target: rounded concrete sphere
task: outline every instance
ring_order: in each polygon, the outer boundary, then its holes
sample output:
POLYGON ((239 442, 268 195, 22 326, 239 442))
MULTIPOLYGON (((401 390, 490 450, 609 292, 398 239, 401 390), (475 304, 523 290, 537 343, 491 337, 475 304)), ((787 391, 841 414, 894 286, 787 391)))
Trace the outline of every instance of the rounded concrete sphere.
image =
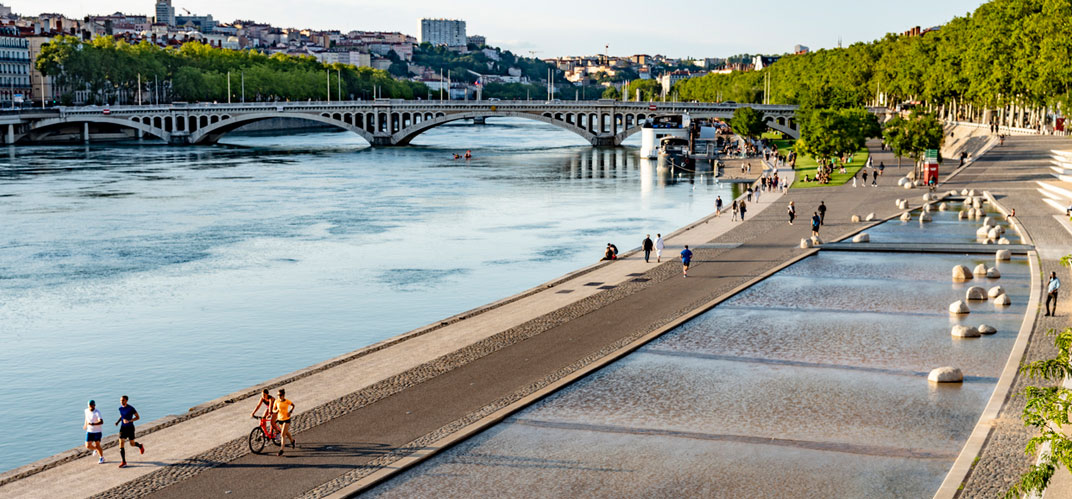
POLYGON ((954 282, 959 282, 972 280, 972 274, 970 269, 963 265, 957 265, 952 268, 952 278, 954 282))
POLYGON ((928 381, 935 383, 958 383, 963 381, 963 374, 959 368, 946 366, 934 369, 928 374, 928 381))
POLYGON ((981 287, 977 286, 972 286, 966 290, 965 299, 969 301, 985 301, 987 298, 987 293, 985 289, 981 287))
POLYGON ((949 305, 949 314, 959 315, 966 314, 970 314, 970 309, 964 301, 959 300, 949 305))
POLYGON ((951 330, 951 336, 961 338, 972 338, 979 337, 980 333, 977 328, 963 325, 954 325, 951 330))

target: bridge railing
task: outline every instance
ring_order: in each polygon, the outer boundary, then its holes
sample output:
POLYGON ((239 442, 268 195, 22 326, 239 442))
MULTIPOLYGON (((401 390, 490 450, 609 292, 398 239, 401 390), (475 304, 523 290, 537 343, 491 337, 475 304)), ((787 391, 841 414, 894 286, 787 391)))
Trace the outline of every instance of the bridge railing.
POLYGON ((379 108, 441 110, 470 109, 479 110, 492 108, 559 111, 564 110, 600 110, 665 111, 677 112, 686 111, 731 111, 740 107, 750 107, 768 112, 783 113, 794 112, 798 106, 688 102, 629 102, 601 100, 597 101, 533 100, 482 100, 478 101, 377 99, 373 100, 264 102, 228 103, 207 102, 187 103, 174 103, 158 105, 119 105, 63 106, 55 108, 60 115, 97 114, 152 112, 185 112, 271 110, 300 110, 354 108, 379 108))

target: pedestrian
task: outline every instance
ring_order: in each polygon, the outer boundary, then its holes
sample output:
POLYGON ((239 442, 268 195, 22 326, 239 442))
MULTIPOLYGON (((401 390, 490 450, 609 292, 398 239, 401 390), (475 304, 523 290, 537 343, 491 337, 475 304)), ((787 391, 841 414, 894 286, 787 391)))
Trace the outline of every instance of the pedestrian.
POLYGON ((657 262, 661 262, 661 254, 664 248, 664 242, 661 234, 657 234, 657 237, 655 243, 655 249, 657 258, 657 262))
POLYGON ((878 173, 877 171, 873 171, 871 176, 872 176, 871 186, 875 187, 877 184, 878 173))
POLYGON ((754 200, 755 202, 759 202, 760 196, 762 189, 758 189, 754 191, 754 200))
POLYGON ((125 394, 121 398, 121 404, 118 410, 120 414, 120 418, 116 421, 115 425, 120 425, 119 439, 121 462, 118 467, 123 468, 127 466, 125 448, 125 442, 128 440, 132 447, 137 447, 142 455, 145 451, 144 445, 135 441, 135 427, 134 422, 140 419, 140 416, 134 407, 128 404, 129 399, 125 394))
POLYGON ((731 221, 736 221, 738 217, 739 209, 738 201, 734 200, 731 207, 731 221))
POLYGON ((788 205, 787 212, 790 225, 793 225, 795 218, 795 204, 792 200, 788 205))
POLYGON ((1052 271, 1047 285, 1047 293, 1045 305, 1046 311, 1045 316, 1055 316, 1057 303, 1058 293, 1061 284, 1055 272, 1052 271), (1051 301, 1053 305, 1051 310, 1051 301))
POLYGON ((852 180, 853 186, 854 188, 857 187, 857 173, 853 173, 852 180))
POLYGON ((812 237, 818 237, 821 223, 821 220, 818 212, 813 212, 812 223, 812 237))
POLYGON ((642 248, 644 252, 644 258, 646 263, 649 263, 650 252, 654 249, 654 243, 650 238, 650 234, 647 234, 645 238, 642 243, 642 248))
POLYGON ((818 209, 820 220, 820 225, 825 225, 825 216, 827 209, 825 205, 824 201, 821 200, 818 209))
POLYGON ((295 449, 295 441, 290 432, 292 424, 291 420, 295 405, 291 400, 286 399, 285 394, 285 389, 278 389, 278 394, 272 411, 276 413, 277 421, 281 428, 280 441, 280 449, 276 455, 283 456, 286 442, 289 438, 291 447, 295 449))
POLYGON ((745 220, 746 208, 746 203, 742 200, 739 204, 740 219, 742 222, 745 220))
POLYGON ((85 409, 84 425, 83 426, 86 433, 85 447, 92 452, 96 452, 99 457, 98 464, 103 464, 105 461, 103 457, 103 450, 101 444, 103 420, 99 411, 96 409, 94 400, 89 400, 87 409, 85 409))
POLYGON ((680 254, 683 267, 683 277, 687 278, 687 273, 693 254, 689 249, 688 245, 684 245, 684 249, 680 254))
POLYGON ((720 196, 717 196, 715 202, 716 216, 720 216, 723 205, 723 202, 720 196))
POLYGON ((868 173, 865 169, 862 173, 862 182, 866 187, 868 177, 868 173))
POLYGON ((749 186, 746 191, 746 198, 748 202, 752 202, 752 200, 753 190, 751 186, 749 186))

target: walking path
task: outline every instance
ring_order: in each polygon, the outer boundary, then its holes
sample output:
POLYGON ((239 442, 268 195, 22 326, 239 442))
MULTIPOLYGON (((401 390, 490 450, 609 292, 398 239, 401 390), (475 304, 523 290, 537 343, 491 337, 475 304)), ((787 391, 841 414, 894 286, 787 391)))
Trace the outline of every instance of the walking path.
MULTIPOLYGON (((610 264, 594 265, 564 278, 475 311, 463 313, 442 322, 268 382, 262 386, 285 385, 300 410, 297 425, 299 442, 310 442, 309 428, 439 375, 607 304, 680 274, 679 252, 686 243, 694 249, 698 263, 734 244, 721 240, 715 245, 702 245, 742 225, 726 216, 706 218, 667 237, 662 266, 644 262, 642 252, 636 252, 610 264)), ((149 451, 123 471, 97 465, 95 460, 84 456, 0 486, 0 497, 35 495, 60 497, 98 494, 137 480, 142 490, 148 490, 203 470, 207 463, 226 462, 247 452, 245 439, 256 422, 248 417, 261 387, 256 386, 199 406, 203 414, 139 437, 149 451)), ((605 334, 588 334, 568 346, 572 357, 589 353, 627 333, 628 329, 611 329, 605 334)), ((748 222, 782 197, 779 193, 764 193, 758 202, 749 203, 748 222)), ((328 460, 353 449, 347 446, 317 454, 328 460)), ((554 372, 544 364, 532 364, 530 375, 554 372)), ((15 475, 30 473, 36 464, 1 476, 0 482, 15 475)), ((393 415, 385 417, 384 424, 410 426, 393 415)), ((118 452, 112 447, 104 455, 115 464, 118 452)), ((604 248, 592 248, 593 261, 600 257, 604 248)), ((407 433, 408 440, 393 441, 395 447, 414 439, 407 433)), ((673 308, 688 307, 689 301, 674 303, 673 308)), ((362 460, 380 454, 359 452, 362 460)), ((555 357, 554 347, 542 355, 555 357)), ((511 392, 524 384, 509 386, 511 392)), ((644 234, 637 234, 637 244, 644 234)))
MULTIPOLYGON (((1009 136, 1004 146, 994 147, 942 188, 990 190, 1006 209, 1015 209, 1018 221, 1031 238, 1039 255, 1043 277, 1054 271, 1063 279, 1070 274, 1056 262, 1061 256, 1072 251, 1072 235, 1054 218, 1054 209, 1042 200, 1035 181, 1050 179, 1050 150, 1072 148, 1072 143, 1065 138, 1041 136, 1009 136)), ((1032 433, 1020 419, 1026 401, 1020 394, 1026 385, 1039 385, 1039 381, 1017 374, 996 420, 981 422, 992 426, 976 463, 969 473, 962 490, 955 496, 964 498, 987 497, 1002 497, 1036 459, 1024 453, 1025 446, 1032 433)), ((1055 356, 1056 352, 1051 339, 1044 333, 1051 328, 1068 328, 1072 305, 1067 297, 1059 304, 1057 317, 1037 316, 1022 363, 1055 356)), ((1050 490, 1047 497, 1070 497, 1050 490)))
MULTIPOLYGON (((918 196, 922 190, 905 191, 894 184, 900 172, 889 166, 878 187, 842 187, 793 190, 787 195, 764 193, 759 203, 751 203, 747 223, 731 223, 728 216, 705 219, 667 238, 663 264, 645 264, 641 254, 588 269, 492 306, 488 310, 464 313, 441 323, 265 384, 271 386, 286 385, 288 395, 297 403, 296 436, 299 446, 285 457, 249 454, 244 440, 255 422, 248 418, 258 386, 205 405, 212 410, 139 438, 149 449, 143 459, 124 470, 99 467, 92 458, 83 457, 0 486, 0 497, 35 496, 139 496, 178 497, 224 495, 231 497, 285 497, 326 495, 394 466, 405 456, 440 445, 440 441, 593 364, 709 302, 804 254, 797 243, 810 234, 810 213, 821 199, 829 206, 823 236, 831 241, 864 227, 849 222, 850 215, 875 212, 879 219, 896 214, 893 198, 918 196), (676 255, 686 243, 696 252, 688 279, 682 279, 676 255), (786 224, 785 204, 796 201, 799 222, 786 224), (272 471, 270 486, 266 486, 264 471, 272 471)), ((105 455, 114 459, 115 449, 107 449, 105 455)), ((593 248, 593 260, 603 248, 593 248)))

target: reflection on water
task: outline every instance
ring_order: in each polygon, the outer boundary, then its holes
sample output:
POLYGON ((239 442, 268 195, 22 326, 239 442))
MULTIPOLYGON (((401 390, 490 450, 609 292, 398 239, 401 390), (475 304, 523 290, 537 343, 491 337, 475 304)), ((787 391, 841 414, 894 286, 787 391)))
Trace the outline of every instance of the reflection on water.
POLYGON ((661 175, 636 158, 634 149, 593 149, 571 134, 537 122, 505 120, 489 126, 450 125, 422 134, 413 148, 372 148, 349 133, 305 133, 286 136, 230 136, 222 147, 113 146, 8 148, 0 160, 0 356, 6 374, 0 398, 20 401, 0 407, 0 420, 19 430, 0 434, 0 469, 10 468, 75 446, 83 434, 78 422, 86 399, 109 401, 128 393, 144 420, 151 420, 501 298, 597 261, 608 241, 624 249, 638 246, 646 233, 668 233, 709 213, 716 195, 727 197, 730 190, 706 177, 661 175), (452 160, 452 153, 472 149, 473 160, 452 160))
POLYGON ((1013 343, 1025 311, 1030 283, 1026 259, 999 263, 1003 278, 995 280, 979 277, 968 283, 949 283, 949 269, 958 263, 973 266, 983 259, 956 255, 821 252, 784 270, 589 377, 524 410, 494 428, 434 458, 378 488, 373 495, 389 497, 494 495, 505 489, 518 496, 877 497, 927 497, 937 489, 986 404, 1013 343), (1004 309, 973 301, 970 315, 950 319, 945 306, 962 297, 968 285, 996 285, 1005 287, 1014 305, 1004 309), (954 386, 935 386, 925 380, 930 368, 952 364, 964 370, 967 382, 954 386), (994 325, 999 333, 978 339, 954 339, 948 332, 957 323, 994 325))

